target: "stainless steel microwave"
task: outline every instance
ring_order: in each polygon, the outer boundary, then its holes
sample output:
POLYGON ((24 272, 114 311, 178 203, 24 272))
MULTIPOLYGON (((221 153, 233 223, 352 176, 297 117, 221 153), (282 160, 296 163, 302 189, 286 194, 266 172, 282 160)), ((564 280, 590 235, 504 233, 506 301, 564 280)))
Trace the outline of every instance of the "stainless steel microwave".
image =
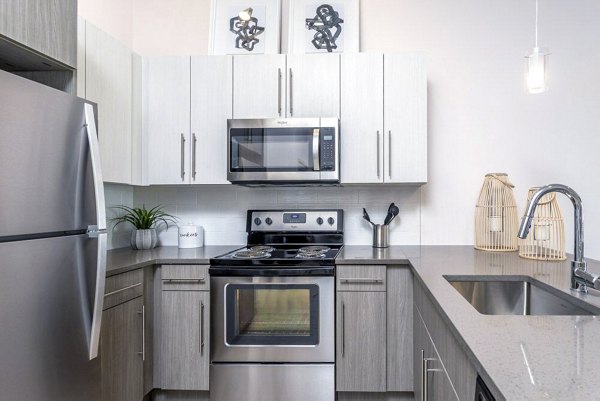
POLYGON ((229 181, 236 184, 251 185, 280 184, 305 185, 318 184, 336 184, 340 181, 339 145, 339 120, 335 118, 286 118, 282 119, 228 119, 228 167, 227 176, 229 181))

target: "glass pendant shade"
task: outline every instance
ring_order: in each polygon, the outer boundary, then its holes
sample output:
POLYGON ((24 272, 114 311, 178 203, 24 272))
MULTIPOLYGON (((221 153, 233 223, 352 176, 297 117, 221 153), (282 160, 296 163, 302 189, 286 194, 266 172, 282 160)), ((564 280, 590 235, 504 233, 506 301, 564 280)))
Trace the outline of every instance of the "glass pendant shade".
POLYGON ((545 92, 548 88, 547 81, 547 74, 549 54, 542 49, 535 47, 532 53, 526 57, 526 80, 527 90, 532 94, 545 92))

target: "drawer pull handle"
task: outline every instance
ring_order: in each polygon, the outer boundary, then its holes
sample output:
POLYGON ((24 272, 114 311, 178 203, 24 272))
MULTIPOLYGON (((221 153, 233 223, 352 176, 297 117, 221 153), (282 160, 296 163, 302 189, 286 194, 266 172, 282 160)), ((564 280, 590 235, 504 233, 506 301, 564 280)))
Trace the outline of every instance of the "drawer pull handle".
POLYGON ((163 279, 163 282, 166 284, 203 284, 206 282, 204 278, 182 278, 180 279, 163 279))
POLYGON ((360 278, 343 278, 345 279, 340 279, 340 282, 344 284, 383 284, 385 280, 381 279, 360 278))
POLYGON ((106 293, 105 292, 105 297, 115 295, 122 292, 129 290, 142 285, 142 283, 137 283, 117 290, 106 293))

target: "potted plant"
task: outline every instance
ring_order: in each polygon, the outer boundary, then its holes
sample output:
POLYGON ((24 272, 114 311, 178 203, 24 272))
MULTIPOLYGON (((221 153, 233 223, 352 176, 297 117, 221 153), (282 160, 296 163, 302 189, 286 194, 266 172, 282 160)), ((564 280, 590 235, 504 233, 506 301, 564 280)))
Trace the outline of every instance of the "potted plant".
POLYGON ((112 219, 115 224, 113 229, 120 224, 128 222, 134 226, 131 238, 131 247, 136 250, 141 249, 153 249, 157 244, 158 239, 157 228, 163 224, 168 228, 170 223, 176 224, 178 218, 163 211, 163 207, 159 205, 150 209, 146 209, 144 205, 141 208, 124 206, 117 206, 114 208, 124 212, 123 215, 112 219))

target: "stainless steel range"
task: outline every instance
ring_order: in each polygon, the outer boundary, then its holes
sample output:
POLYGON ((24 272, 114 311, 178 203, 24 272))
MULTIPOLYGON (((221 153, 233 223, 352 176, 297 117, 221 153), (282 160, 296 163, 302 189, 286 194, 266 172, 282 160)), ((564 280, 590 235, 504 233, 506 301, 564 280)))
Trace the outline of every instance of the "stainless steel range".
POLYGON ((335 297, 334 282, 335 258, 343 245, 343 210, 254 210, 248 212, 247 225, 248 239, 245 247, 210 260, 211 290, 211 401, 279 401, 284 399, 290 401, 335 401, 335 297))

